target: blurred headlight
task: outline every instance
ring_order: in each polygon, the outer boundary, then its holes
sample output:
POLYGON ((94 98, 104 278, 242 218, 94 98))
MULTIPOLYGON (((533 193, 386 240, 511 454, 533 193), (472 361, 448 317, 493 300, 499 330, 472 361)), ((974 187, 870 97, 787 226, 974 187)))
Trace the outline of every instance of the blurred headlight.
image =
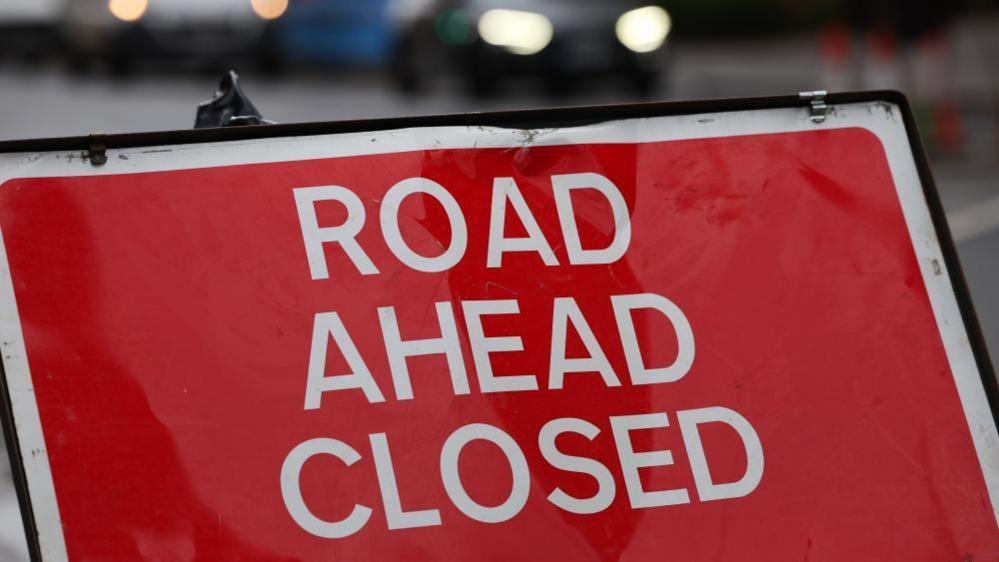
POLYGON ((288 0, 251 0, 251 4, 254 12, 261 18, 267 20, 274 20, 280 18, 286 11, 288 7, 288 0))
POLYGON ((541 51, 551 42, 554 34, 554 27, 548 18, 541 14, 530 12, 499 9, 487 11, 478 21, 478 31, 483 40, 493 45, 503 47, 512 53, 522 55, 532 55, 541 51))
POLYGON ((146 11, 148 4, 148 0, 109 0, 108 5, 108 9, 113 16, 120 20, 128 22, 133 22, 142 18, 146 11))
POLYGON ((671 17, 666 10, 658 6, 648 6, 627 12, 620 17, 616 24, 616 33, 618 38, 623 45, 634 52, 643 53, 654 51, 663 45, 672 27, 671 17))

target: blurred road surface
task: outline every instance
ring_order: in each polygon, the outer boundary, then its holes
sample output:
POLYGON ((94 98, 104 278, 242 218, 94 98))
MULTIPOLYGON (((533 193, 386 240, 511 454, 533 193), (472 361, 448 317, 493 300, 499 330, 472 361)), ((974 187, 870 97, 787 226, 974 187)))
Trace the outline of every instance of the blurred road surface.
MULTIPOLYGON (((191 127, 196 104, 211 96, 217 75, 145 74, 128 79, 114 79, 101 75, 84 77, 66 75, 56 63, 0 67, 0 139, 86 134, 93 132, 145 131, 191 127)), ((384 76, 313 71, 277 77, 245 75, 243 87, 267 118, 283 123, 487 110, 636 101, 607 84, 597 85, 590 93, 563 99, 551 99, 529 84, 514 83, 494 99, 480 100, 465 98, 457 84, 445 84, 423 97, 407 98, 393 91, 384 76)), ((995 145, 995 117, 975 93, 986 89, 973 65, 957 78, 971 101, 965 120, 967 132, 987 141, 979 147, 978 141, 961 155, 934 159, 934 167, 976 305, 994 356, 999 356, 999 157, 995 145)), ((831 80, 817 60, 815 49, 795 42, 755 43, 751 46, 716 45, 678 49, 671 80, 655 98, 697 98, 791 93, 818 89, 831 80)), ((4 459, 0 463, 0 562, 27 560, 17 508, 4 459)))

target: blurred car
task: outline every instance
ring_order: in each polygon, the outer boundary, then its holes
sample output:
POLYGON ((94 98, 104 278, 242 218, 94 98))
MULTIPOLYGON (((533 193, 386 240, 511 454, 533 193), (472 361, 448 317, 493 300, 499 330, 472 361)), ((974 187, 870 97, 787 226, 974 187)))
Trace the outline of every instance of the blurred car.
POLYGON ((65 0, 0 0, 0 57, 15 55, 25 56, 52 50, 56 42, 57 34, 56 29, 65 0))
POLYGON ((379 66, 388 60, 392 48, 391 30, 385 16, 386 0, 293 0, 289 5, 287 13, 276 22, 274 28, 275 41, 285 59, 312 63, 366 66, 379 66))
POLYGON ((668 37, 672 27, 671 16, 662 6, 641 0, 397 0, 391 12, 399 31, 394 60, 394 74, 399 85, 406 90, 417 90, 443 68, 464 78, 472 92, 479 94, 488 94, 505 78, 518 75, 531 75, 542 78, 554 90, 566 89, 578 78, 604 73, 622 75, 637 91, 648 92, 656 87, 666 66, 668 37))
POLYGON ((226 62, 235 56, 249 56, 265 65, 278 64, 270 32, 272 22, 282 16, 288 7, 288 0, 71 0, 63 14, 62 33, 70 60, 74 66, 85 67, 104 61, 115 71, 125 72, 133 68, 137 61, 152 58, 226 62))

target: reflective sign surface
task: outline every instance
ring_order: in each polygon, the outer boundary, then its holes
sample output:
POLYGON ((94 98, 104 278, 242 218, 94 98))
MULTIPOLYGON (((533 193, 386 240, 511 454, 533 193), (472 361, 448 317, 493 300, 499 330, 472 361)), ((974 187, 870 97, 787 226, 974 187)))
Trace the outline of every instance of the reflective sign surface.
POLYGON ((112 152, 106 170, 47 154, 38 165, 10 158, 0 193, 0 223, 7 266, 3 341, 4 365, 45 560, 99 560, 990 560, 999 550, 995 506, 996 434, 896 107, 859 103, 819 126, 801 109, 635 120, 567 130, 431 129, 112 152))

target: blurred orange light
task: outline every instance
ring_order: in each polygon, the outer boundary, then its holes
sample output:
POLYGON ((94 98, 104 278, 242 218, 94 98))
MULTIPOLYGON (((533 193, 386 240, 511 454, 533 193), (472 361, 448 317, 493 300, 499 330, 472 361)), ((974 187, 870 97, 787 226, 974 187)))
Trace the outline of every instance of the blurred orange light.
POLYGON ((139 20, 145 13, 148 6, 148 0, 109 0, 108 4, 108 8, 112 15, 120 20, 128 22, 133 22, 139 20))
POLYGON ((282 16, 288 8, 288 0, 251 0, 251 4, 254 11, 260 18, 268 20, 273 20, 282 16))

